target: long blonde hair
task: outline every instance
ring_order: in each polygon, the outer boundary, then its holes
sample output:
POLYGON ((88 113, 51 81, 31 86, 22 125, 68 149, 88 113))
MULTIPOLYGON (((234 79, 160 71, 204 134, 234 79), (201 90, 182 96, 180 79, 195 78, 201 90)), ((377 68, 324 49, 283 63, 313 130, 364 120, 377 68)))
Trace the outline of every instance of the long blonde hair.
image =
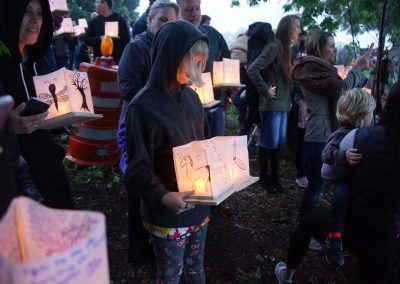
POLYGON ((182 61, 186 58, 188 59, 190 68, 189 69, 189 75, 191 80, 195 85, 200 86, 203 84, 201 79, 201 75, 205 68, 208 56, 209 49, 208 47, 208 43, 204 40, 197 40, 192 46, 189 50, 184 57, 182 61), (195 56, 198 55, 202 55, 204 59, 200 61, 199 65, 196 65, 195 60, 195 56))

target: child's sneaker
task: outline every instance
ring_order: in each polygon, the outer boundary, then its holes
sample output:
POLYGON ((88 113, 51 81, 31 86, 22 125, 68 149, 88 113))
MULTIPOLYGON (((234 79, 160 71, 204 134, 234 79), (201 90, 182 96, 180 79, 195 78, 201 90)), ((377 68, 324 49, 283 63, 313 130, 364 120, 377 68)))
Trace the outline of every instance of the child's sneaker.
POLYGON ((284 271, 287 267, 286 263, 282 262, 279 262, 275 267, 275 273, 278 284, 290 284, 292 283, 291 279, 290 281, 284 279, 283 276, 284 271))
POLYGON ((321 251, 322 247, 320 243, 321 242, 319 242, 313 238, 311 238, 308 248, 309 250, 319 252, 317 251, 321 251))
POLYGON ((307 188, 308 186, 308 180, 306 176, 304 176, 299 178, 298 178, 295 180, 297 185, 302 188, 307 188))
POLYGON ((345 262, 344 259, 342 249, 342 242, 341 238, 328 238, 329 243, 329 247, 328 247, 326 259, 328 263, 334 264, 336 265, 343 266, 344 262, 345 262))

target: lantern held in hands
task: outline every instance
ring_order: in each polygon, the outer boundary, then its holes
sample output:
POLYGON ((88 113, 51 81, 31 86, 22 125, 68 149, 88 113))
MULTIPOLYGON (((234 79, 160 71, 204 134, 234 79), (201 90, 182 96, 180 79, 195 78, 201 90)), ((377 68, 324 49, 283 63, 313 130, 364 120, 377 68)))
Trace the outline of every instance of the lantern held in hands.
POLYGON ((200 99, 203 106, 203 107, 208 108, 213 106, 219 103, 219 100, 215 100, 214 97, 213 87, 212 85, 211 74, 212 73, 208 72, 202 74, 202 80, 203 84, 200 88, 194 84, 191 85, 191 87, 198 95, 200 99))
POLYGON ((239 191, 258 180, 258 178, 250 176, 249 169, 249 159, 247 145, 247 136, 221 136, 206 140, 200 141, 195 141, 185 145, 173 148, 173 156, 178 186, 179 191, 194 191, 194 194, 187 199, 188 202, 213 205, 217 205, 235 192, 239 191))
POLYGON ((119 29, 118 22, 105 22, 105 36, 114 37, 118 37, 119 35, 119 29))
POLYGON ((71 71, 65 68, 62 68, 57 71, 46 75, 33 77, 36 93, 38 98, 50 104, 49 114, 46 120, 42 123, 40 128, 49 129, 64 127, 64 126, 89 120, 101 118, 101 115, 94 114, 93 104, 87 73, 71 71))
POLYGON ((222 87, 243 87, 246 85, 240 84, 240 64, 239 60, 223 58, 223 61, 213 61, 213 83, 215 88, 222 87))

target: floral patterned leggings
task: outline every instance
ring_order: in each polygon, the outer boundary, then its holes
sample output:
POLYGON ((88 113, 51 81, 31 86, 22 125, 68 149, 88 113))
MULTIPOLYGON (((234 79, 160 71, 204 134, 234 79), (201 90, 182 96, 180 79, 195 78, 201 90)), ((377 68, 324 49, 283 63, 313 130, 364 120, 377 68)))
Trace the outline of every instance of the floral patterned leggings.
POLYGON ((151 235, 153 245, 157 261, 157 284, 178 284, 183 270, 186 283, 195 284, 205 284, 205 276, 203 264, 205 242, 206 240, 207 226, 205 225, 197 231, 185 238, 170 240, 151 235))

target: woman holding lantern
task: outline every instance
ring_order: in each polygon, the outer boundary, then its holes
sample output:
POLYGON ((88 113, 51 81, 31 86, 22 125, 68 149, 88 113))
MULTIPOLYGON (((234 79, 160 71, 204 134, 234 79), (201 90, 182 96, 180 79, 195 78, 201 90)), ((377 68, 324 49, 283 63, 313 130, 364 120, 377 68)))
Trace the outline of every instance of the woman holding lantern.
POLYGON ((34 182, 42 195, 47 206, 55 208, 73 208, 73 202, 69 186, 68 178, 62 162, 66 152, 53 139, 49 131, 37 129, 46 117, 48 112, 30 116, 21 116, 25 104, 29 99, 36 96, 33 81, 33 76, 37 75, 36 62, 44 56, 50 47, 53 31, 53 23, 48 0, 1 0, 0 5, 0 17, 1 21, 0 32, 0 40, 8 48, 4 52, 0 52, 0 93, 8 93, 12 95, 17 106, 11 113, 11 123, 16 134, 21 153, 27 162, 34 182))
POLYGON ((154 37, 151 56, 153 62, 148 84, 133 98, 128 107, 126 118, 126 126, 128 165, 125 175, 125 186, 129 192, 142 199, 141 212, 144 226, 151 236, 157 262, 157 283, 178 283, 183 267, 186 283, 205 283, 205 278, 203 265, 204 249, 210 207, 190 204, 184 200, 193 192, 178 192, 174 166, 172 148, 186 144, 195 140, 204 140, 208 135, 203 109, 200 100, 194 91, 186 85, 191 80, 197 85, 201 84, 201 75, 208 56, 208 38, 192 25, 185 21, 178 20, 164 24, 154 37))
POLYGON ((290 42, 296 40, 300 31, 300 18, 295 15, 287 15, 281 19, 278 25, 276 33, 276 39, 271 43, 266 45, 261 52, 261 53, 248 68, 247 72, 260 95, 259 108, 261 119, 261 136, 259 144, 260 183, 263 188, 272 193, 286 191, 279 182, 279 151, 280 145, 285 143, 287 118, 287 113, 290 109, 291 99, 290 100, 291 84, 291 67, 290 42), (269 164, 271 169, 270 174, 268 172, 269 164))

